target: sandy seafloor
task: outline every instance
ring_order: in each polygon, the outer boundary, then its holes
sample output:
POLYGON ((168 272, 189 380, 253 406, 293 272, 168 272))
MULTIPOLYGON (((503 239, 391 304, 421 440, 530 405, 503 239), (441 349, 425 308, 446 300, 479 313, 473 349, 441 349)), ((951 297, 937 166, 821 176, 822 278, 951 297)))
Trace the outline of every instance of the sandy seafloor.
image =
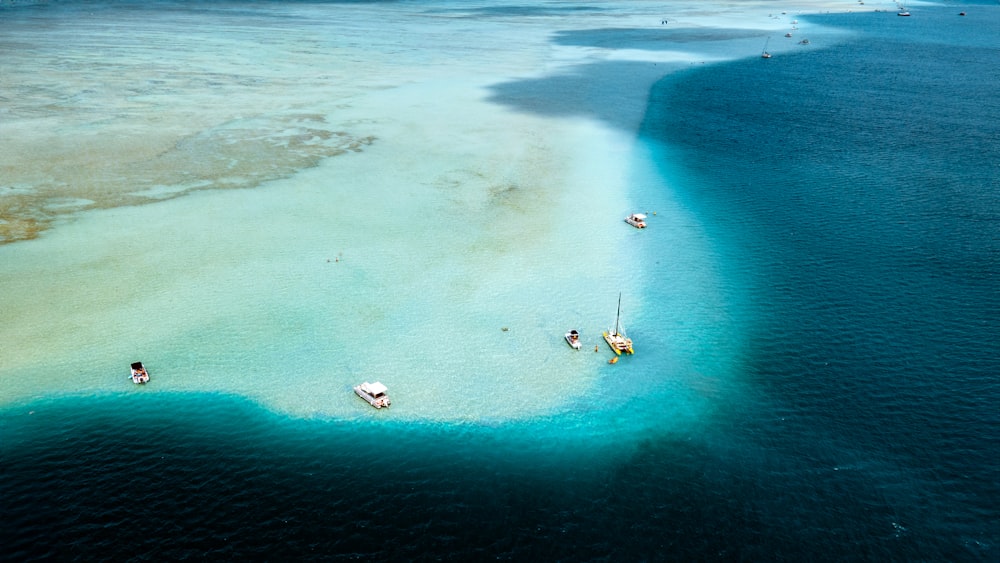
POLYGON ((297 416, 351 418, 372 416, 349 390, 362 380, 382 380, 394 394, 393 418, 495 422, 557 412, 590 393, 608 377, 631 378, 652 350, 669 381, 646 381, 621 396, 669 391, 683 412, 696 417, 701 401, 690 389, 701 377, 728 378, 727 360, 709 349, 739 337, 732 304, 721 301, 711 248, 694 217, 675 201, 636 138, 648 87, 670 70, 758 53, 762 37, 790 27, 796 12, 851 4, 800 2, 784 13, 753 3, 709 7, 699 2, 664 7, 648 2, 531 5, 489 2, 105 4, 82 2, 3 10, 3 146, 0 194, 7 245, 1 246, 0 400, 9 405, 45 396, 188 391, 243 395, 272 410, 297 416), (691 42, 666 49, 649 38, 599 47, 574 45, 569 31, 583 28, 666 29, 672 25, 694 29, 691 42), (614 322, 620 292, 623 317, 640 353, 612 367, 599 332, 614 322), (652 258, 672 265, 675 300, 649 305, 642 299, 652 258), (140 392, 125 379, 129 361, 144 360, 154 380, 140 392), (707 26, 747 28, 744 39, 720 41, 696 33, 707 26), (652 213, 647 232, 631 230, 621 219, 633 210, 652 213), (585 352, 571 353, 561 335, 571 327, 584 333, 585 352))

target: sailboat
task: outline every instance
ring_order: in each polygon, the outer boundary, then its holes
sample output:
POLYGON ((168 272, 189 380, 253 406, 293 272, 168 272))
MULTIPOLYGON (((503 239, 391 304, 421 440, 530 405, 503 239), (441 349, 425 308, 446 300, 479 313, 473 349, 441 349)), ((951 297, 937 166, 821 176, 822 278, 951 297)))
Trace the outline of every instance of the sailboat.
POLYGON ((769 41, 769 37, 765 40, 765 45, 762 51, 761 58, 765 58, 766 59, 771 58, 771 54, 767 51, 767 45, 769 41))
POLYGON ((626 334, 620 322, 621 294, 619 294, 618 311, 614 328, 603 332, 603 337, 615 353, 620 356, 623 352, 629 354, 633 354, 634 352, 632 341, 626 334))

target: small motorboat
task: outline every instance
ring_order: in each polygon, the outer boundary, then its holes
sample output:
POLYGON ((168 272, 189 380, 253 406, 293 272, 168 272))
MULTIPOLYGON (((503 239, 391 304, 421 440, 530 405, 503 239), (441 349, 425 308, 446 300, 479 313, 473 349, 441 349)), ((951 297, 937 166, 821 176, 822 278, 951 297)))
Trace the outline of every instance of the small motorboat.
POLYGON ((135 362, 131 364, 130 377, 135 384, 144 384, 148 382, 150 378, 148 372, 141 362, 135 362))
POLYGON ((387 394, 387 387, 379 382, 370 383, 365 382, 353 388, 357 395, 368 402, 374 407, 378 409, 391 406, 391 402, 387 394))
POLYGON ((645 214, 637 213, 628 215, 625 219, 625 222, 637 228, 642 229, 646 227, 645 221, 647 217, 645 214))
POLYGON ((565 338, 568 344, 573 348, 577 350, 581 350, 582 344, 579 338, 579 333, 576 329, 572 329, 565 334, 565 338))

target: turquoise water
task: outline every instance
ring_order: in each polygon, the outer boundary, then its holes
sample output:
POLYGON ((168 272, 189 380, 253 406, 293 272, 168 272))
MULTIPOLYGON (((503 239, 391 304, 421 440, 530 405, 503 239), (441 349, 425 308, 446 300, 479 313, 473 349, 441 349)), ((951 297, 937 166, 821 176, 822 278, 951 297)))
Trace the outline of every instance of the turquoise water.
MULTIPOLYGON (((765 30, 684 26, 633 29, 638 2, 618 11, 600 4, 559 11, 550 71, 491 81, 487 75, 446 87, 420 72, 359 105, 342 123, 407 100, 418 116, 351 133, 358 140, 376 129, 375 142, 273 184, 199 193, 142 207, 117 207, 74 218, 38 239, 3 246, 5 301, 5 341, 19 344, 4 350, 0 508, 9 521, 0 538, 13 558, 175 558, 578 559, 993 560, 997 558, 1000 335, 1000 210, 996 170, 1000 109, 993 98, 1000 12, 993 6, 919 8, 909 20, 887 12, 797 18, 811 46, 771 42, 772 60, 757 58, 765 30), (638 354, 608 366, 608 350, 573 352, 560 339, 569 321, 593 336, 608 323, 619 291, 638 354), (375 372, 397 393, 390 411, 374 411, 350 395, 349 385, 375 372), (449 92, 458 144, 411 133, 451 113, 421 106, 449 92), (747 45, 747 57, 702 66, 688 59, 654 60, 681 43, 697 58, 747 45), (133 389, 120 368, 136 354, 149 359, 154 383, 133 389), (482 221, 440 235, 428 224, 458 209, 482 221), (535 230, 529 202, 561 210, 551 233, 535 230), (475 335, 454 350, 435 348, 430 328, 475 335), (351 221, 375 202, 387 228, 374 233, 351 221), (335 328, 362 327, 376 353, 352 348, 335 328), (619 218, 634 208, 655 214, 644 232, 628 229, 619 218), (628 61, 592 55, 610 44, 647 52, 628 61), (42 309, 76 330, 51 331, 34 313, 42 309), (529 180, 526 170, 547 172, 551 191, 529 180), (46 310, 26 297, 41 288, 51 302, 46 310), (46 370, 78 373, 47 386, 46 370), (139 259, 148 275, 119 276, 139 259), (208 228, 200 220, 224 214, 232 221, 208 228), (405 175, 371 168, 398 161, 405 175), (649 84, 637 94, 622 93, 622 84, 649 84), (569 173, 546 163, 572 157, 569 173), (163 323, 132 340, 151 317, 163 323), (603 16, 569 23, 565 13, 603 16), (461 147, 457 160, 431 156, 461 147), (71 341, 85 342, 83 351, 62 352, 71 341), (546 142, 567 134, 580 145, 546 142), (137 242, 132 221, 149 226, 137 242), (484 152, 507 157, 485 165, 484 152)), ((550 36, 521 26, 556 7, 471 10, 501 34, 515 29, 546 47, 550 36)), ((499 59, 523 69, 521 55, 499 59)))
POLYGON ((540 69, 549 28, 506 17, 471 23, 465 12, 440 14, 434 5, 272 4, 252 6, 216 4, 192 7, 129 5, 79 14, 89 3, 54 12, 45 7, 14 10, 7 45, 12 56, 6 127, 16 141, 6 157, 13 177, 5 193, 7 224, 46 228, 37 239, 5 245, 3 341, 9 342, 0 392, 10 402, 38 394, 101 394, 122 392, 121 363, 143 359, 160 391, 235 392, 269 409, 298 417, 368 419, 349 391, 360 381, 379 378, 397 392, 400 416, 420 420, 508 420, 550 413, 593 388, 609 352, 568 358, 562 336, 572 326, 586 333, 591 346, 614 317, 618 294, 626 294, 626 313, 641 310, 640 286, 631 277, 633 258, 614 251, 635 235, 620 227, 629 208, 626 164, 605 156, 609 144, 624 158, 634 150, 634 139, 590 119, 550 119, 487 102, 491 85, 540 69), (478 40, 462 48, 443 50, 446 31, 474 26, 478 40), (91 204, 70 214, 62 204, 68 196, 91 204), (542 378, 564 398, 534 390, 542 378), (521 38, 518 49, 500 49, 510 37, 521 38), (461 401, 439 400, 457 392, 461 401))

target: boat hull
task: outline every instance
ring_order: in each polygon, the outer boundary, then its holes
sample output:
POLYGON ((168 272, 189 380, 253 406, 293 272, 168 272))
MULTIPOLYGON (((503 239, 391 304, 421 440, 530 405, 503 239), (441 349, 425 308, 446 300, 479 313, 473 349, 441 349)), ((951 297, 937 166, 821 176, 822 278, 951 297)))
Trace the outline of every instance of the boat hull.
POLYGON ((360 385, 354 387, 355 393, 361 398, 365 400, 374 407, 378 409, 385 407, 389 407, 391 404, 389 397, 384 395, 377 397, 367 392, 360 385))
POLYGON ((136 362, 131 364, 130 377, 133 382, 138 385, 148 383, 150 378, 148 372, 141 362, 136 362))
POLYGON ((606 331, 602 334, 609 346, 617 355, 621 355, 623 353, 630 354, 634 354, 634 351, 631 339, 626 338, 620 335, 610 333, 606 331))
POLYGON ((634 213, 625 217, 625 222, 637 228, 642 229, 646 227, 645 219, 648 217, 644 214, 638 213, 634 213))
POLYGON ((579 334, 574 332, 569 332, 565 334, 565 339, 570 346, 577 350, 581 350, 582 344, 579 339, 579 334))

